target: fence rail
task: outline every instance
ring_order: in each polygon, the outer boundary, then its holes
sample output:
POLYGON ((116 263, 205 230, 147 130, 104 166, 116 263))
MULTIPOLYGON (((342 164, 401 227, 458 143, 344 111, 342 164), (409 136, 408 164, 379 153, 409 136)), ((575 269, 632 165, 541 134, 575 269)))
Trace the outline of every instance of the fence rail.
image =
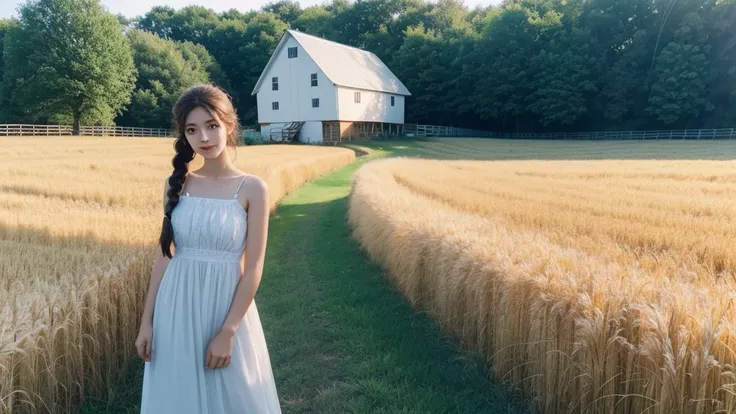
MULTIPOLYGON (((138 137, 173 137, 173 131, 165 128, 150 128, 107 126, 80 126, 80 135, 87 136, 115 136, 138 137)), ((72 135, 73 129, 71 125, 43 125, 21 124, 0 124, 0 136, 8 136, 41 135, 49 136, 66 135, 72 135)))
MULTIPOLYGON (((439 137, 474 137, 545 140, 713 140, 736 139, 736 128, 675 130, 635 131, 608 131, 565 133, 504 133, 446 126, 414 124, 404 124, 401 132, 408 136, 439 137)), ((174 137, 173 130, 162 128, 150 128, 107 126, 80 126, 80 135, 89 136, 163 137, 174 137)), ((72 125, 67 125, 0 124, 0 136, 46 135, 51 136, 72 134, 72 125)))
POLYGON ((565 140, 704 140, 727 139, 736 139, 736 128, 712 129, 670 130, 640 131, 605 131, 570 133, 504 133, 442 126, 414 124, 404 124, 404 134, 409 135, 431 137, 451 137, 455 136, 518 139, 565 140))
POLYGON ((463 136, 466 137, 490 137, 494 136, 494 132, 462 128, 444 126, 413 124, 403 124, 403 133, 410 136, 439 137, 463 136))
POLYGON ((629 131, 606 131, 571 133, 525 133, 505 134, 496 134, 500 137, 506 137, 514 139, 528 139, 583 140, 705 140, 728 139, 736 139, 736 129, 732 128, 726 129, 705 129, 683 130, 629 131))

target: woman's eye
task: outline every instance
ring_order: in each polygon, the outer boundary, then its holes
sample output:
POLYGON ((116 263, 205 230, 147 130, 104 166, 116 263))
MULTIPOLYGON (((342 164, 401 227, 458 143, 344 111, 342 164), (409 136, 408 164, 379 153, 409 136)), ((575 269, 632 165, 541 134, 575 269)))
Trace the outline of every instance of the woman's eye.
POLYGON ((190 128, 186 130, 187 133, 192 134, 196 131, 192 128, 190 128))
POLYGON ((219 127, 219 125, 215 124, 211 124, 210 127, 219 127))

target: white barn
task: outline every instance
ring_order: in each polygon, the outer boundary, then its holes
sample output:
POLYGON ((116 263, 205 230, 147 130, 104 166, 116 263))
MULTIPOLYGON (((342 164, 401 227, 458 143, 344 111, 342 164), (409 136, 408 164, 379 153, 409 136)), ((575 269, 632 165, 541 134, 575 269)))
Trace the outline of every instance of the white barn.
POLYGON ((396 132, 404 122, 405 97, 411 95, 406 87, 377 56, 373 53, 292 30, 286 30, 251 93, 257 96, 257 112, 262 136, 268 140, 298 140, 304 142, 334 141, 362 137, 375 134, 396 132))

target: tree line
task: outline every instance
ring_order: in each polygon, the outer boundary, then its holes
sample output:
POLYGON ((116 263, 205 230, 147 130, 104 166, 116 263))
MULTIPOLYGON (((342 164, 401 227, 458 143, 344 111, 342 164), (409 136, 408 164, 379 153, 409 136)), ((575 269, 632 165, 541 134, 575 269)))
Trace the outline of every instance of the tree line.
POLYGON ((286 28, 291 28, 376 53, 412 92, 406 107, 406 122, 450 125, 509 132, 735 127, 736 114, 736 0, 506 0, 501 6, 468 8, 461 0, 337 0, 304 9, 296 2, 284 0, 247 13, 234 10, 218 13, 199 5, 178 9, 156 6, 144 15, 132 19, 108 13, 97 0, 30 0, 20 6, 18 18, 0 20, 0 123, 58 123, 169 127, 171 105, 182 90, 195 83, 210 82, 223 86, 233 98, 244 125, 256 124, 256 102, 251 91, 286 28))

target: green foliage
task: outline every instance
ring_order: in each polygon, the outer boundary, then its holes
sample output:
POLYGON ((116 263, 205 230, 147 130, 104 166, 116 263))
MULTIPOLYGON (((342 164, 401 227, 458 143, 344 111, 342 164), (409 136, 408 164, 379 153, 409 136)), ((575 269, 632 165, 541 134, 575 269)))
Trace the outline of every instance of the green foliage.
POLYGON ((594 81, 599 65, 595 51, 595 45, 589 44, 590 33, 584 30, 574 28, 570 31, 560 27, 552 36, 547 49, 542 50, 532 59, 530 65, 534 71, 530 85, 533 91, 528 97, 527 110, 538 116, 542 125, 556 124, 561 125, 571 125, 588 112, 590 105, 589 100, 597 90, 594 81))
POLYGON ((9 94, 4 93, 4 83, 2 82, 4 71, 4 40, 8 31, 19 23, 15 20, 9 19, 0 19, 0 123, 19 123, 23 121, 22 108, 11 103, 9 94))
POLYGON ((107 124, 129 103, 135 80, 135 72, 130 45, 123 35, 119 21, 115 16, 104 11, 97 0, 37 0, 23 4, 20 8, 19 24, 10 26, 5 39, 5 71, 3 75, 3 95, 32 119, 31 114, 41 117, 63 116, 72 118, 76 130, 81 119, 94 120, 98 123, 107 124))
POLYGON ((276 2, 272 2, 264 6, 262 10, 266 12, 270 12, 282 21, 290 25, 300 17, 302 11, 299 3, 288 0, 281 0, 276 2))
MULTIPOLYGON (((451 56, 448 52, 448 42, 420 25, 415 28, 408 29, 404 43, 396 53, 393 60, 393 70, 415 96, 408 105, 412 108, 410 114, 421 114, 440 123, 445 121, 445 109, 440 103, 447 94, 449 85, 447 81, 451 76, 450 70, 451 56)), ((409 121, 417 121, 421 119, 409 117, 409 121)))
MULTIPOLYGON (((185 83, 206 79, 223 87, 232 96, 243 124, 256 123, 256 99, 249 94, 287 27, 371 51, 381 58, 412 92, 406 107, 406 121, 505 131, 562 131, 606 129, 653 129, 677 127, 732 127, 736 122, 736 6, 733 0, 506 0, 502 6, 468 9, 461 0, 336 0, 303 9, 295 0, 274 0, 260 10, 244 13, 233 9, 219 14, 203 6, 190 6, 179 9, 155 5, 144 15, 133 19, 117 16, 116 29, 129 37, 137 29, 157 35, 160 42, 138 40, 136 66, 142 73, 126 113, 117 120, 134 123, 161 124, 172 98, 185 83)), ((25 42, 9 65, 17 67, 0 90, 0 119, 45 120, 62 116, 58 106, 79 90, 80 80, 38 83, 47 97, 60 97, 38 106, 22 98, 34 96, 21 86, 31 78, 63 79, 63 72, 36 71, 42 65, 26 57, 37 49, 25 42)), ((57 50, 72 49, 61 44, 74 44, 73 36, 58 36, 37 54, 54 58, 60 63, 75 60, 57 50)), ((84 10, 98 0, 36 0, 24 8, 34 11, 44 4, 84 10)), ((86 111, 99 122, 107 122, 120 111, 119 106, 86 111)), ((69 30, 64 19, 50 19, 46 33, 69 30)), ((0 21, 0 38, 11 32, 9 21, 0 21)), ((88 36, 86 26, 75 37, 88 36)), ((77 19, 74 24, 83 24, 87 20, 77 19)), ((10 61, 5 51, 5 67, 10 61)))
POLYGON ((703 21, 697 13, 689 13, 684 18, 674 36, 674 40, 667 45, 658 56, 654 72, 655 81, 652 86, 649 101, 651 106, 646 110, 666 125, 679 124, 685 127, 689 126, 702 112, 711 110, 712 106, 707 97, 707 70, 710 64, 710 48, 708 44, 703 21))
POLYGON ((130 108, 119 120, 120 125, 163 128, 171 127, 171 108, 180 94, 188 87, 210 81, 208 69, 213 62, 207 51, 189 42, 179 43, 161 38, 157 35, 139 30, 134 30, 128 35, 132 47, 136 67, 138 71, 138 77, 130 108))
POLYGON ((336 27, 334 14, 327 11, 324 7, 319 6, 316 6, 305 9, 293 23, 292 28, 317 36, 329 39, 335 39, 339 36, 339 32, 336 27))
POLYGON ((226 74, 222 69, 218 62, 214 59, 203 45, 186 41, 184 42, 177 42, 175 45, 185 59, 193 65, 197 66, 197 70, 202 70, 206 72, 212 84, 219 86, 227 90, 231 90, 232 88, 226 74))
POLYGON ((9 29, 13 26, 17 24, 17 21, 10 19, 0 19, 0 79, 1 81, 4 71, 4 39, 9 29))

